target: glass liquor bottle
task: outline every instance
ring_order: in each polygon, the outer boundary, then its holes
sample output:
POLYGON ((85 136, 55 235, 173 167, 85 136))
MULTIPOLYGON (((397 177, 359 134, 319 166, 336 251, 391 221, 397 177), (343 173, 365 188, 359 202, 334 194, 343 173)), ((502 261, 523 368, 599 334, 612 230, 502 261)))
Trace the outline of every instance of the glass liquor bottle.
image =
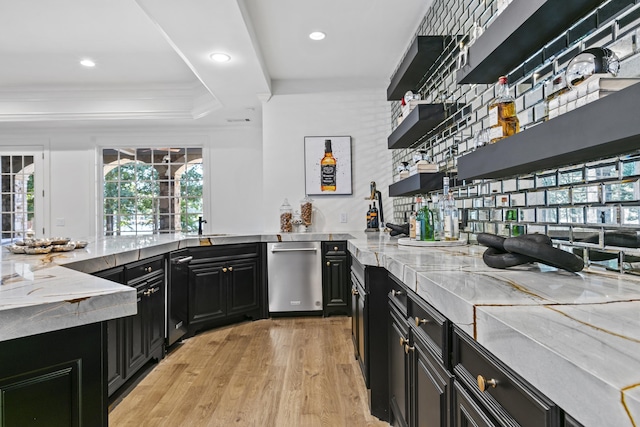
POLYGON ((376 206, 376 202, 374 200, 373 202, 373 206, 371 212, 370 218, 371 228, 376 229, 380 228, 379 227, 378 210, 376 206))
POLYGON ((443 203, 444 219, 443 229, 444 233, 444 240, 458 240, 459 236, 458 213, 453 193, 449 187, 449 178, 445 177, 443 180, 443 195, 444 199, 443 203))
POLYGON ((336 191, 336 170, 337 162, 332 153, 331 140, 327 139, 325 142, 325 152, 324 157, 320 160, 321 178, 321 192, 331 192, 336 191))
POLYGON ((489 134, 490 143, 494 143, 500 140, 518 133, 520 129, 519 122, 516 112, 515 101, 509 91, 508 84, 506 76, 501 76, 496 87, 496 96, 494 100, 489 106, 489 121, 490 125, 489 134))

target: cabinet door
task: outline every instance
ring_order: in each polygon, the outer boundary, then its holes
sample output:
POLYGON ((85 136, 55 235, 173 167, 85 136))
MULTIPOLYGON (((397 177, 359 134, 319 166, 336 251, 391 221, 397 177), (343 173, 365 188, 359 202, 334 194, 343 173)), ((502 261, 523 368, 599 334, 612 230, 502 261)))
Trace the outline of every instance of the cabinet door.
POLYGON ((456 381, 454 381, 453 404, 453 413, 454 421, 453 425, 456 427, 497 427, 498 425, 494 423, 490 416, 484 412, 468 393, 465 391, 463 386, 456 381))
POLYGON ((153 357, 156 350, 161 349, 164 342, 164 329, 165 323, 164 318, 165 314, 164 305, 164 275, 153 278, 149 282, 147 288, 144 294, 145 298, 146 312, 146 317, 145 321, 147 326, 148 336, 148 356, 153 357))
POLYGON ((413 424, 418 427, 449 427, 449 415, 451 386, 453 376, 445 369, 442 363, 433 354, 425 343, 414 337, 412 367, 412 376, 411 401, 413 424))
MULTIPOLYGON (((107 379, 108 395, 112 394, 125 382, 125 354, 124 319, 113 319, 106 322, 107 328, 107 379)), ((94 275, 120 284, 124 283, 124 267, 117 267, 110 269, 95 273, 94 275)))
POLYGON ((145 324, 146 315, 145 314, 146 303, 144 293, 147 289, 146 284, 142 284, 137 287, 137 314, 125 318, 124 326, 125 350, 126 374, 127 378, 134 373, 147 362, 148 346, 148 333, 145 324))
POLYGON ((106 322, 107 326, 107 379, 108 395, 112 394, 125 382, 125 369, 124 356, 125 352, 124 345, 124 329, 125 319, 113 319, 106 322))
POLYGON ((259 309, 259 283, 259 264, 257 259, 249 259, 240 261, 231 261, 226 273, 228 285, 227 291, 228 299, 228 306, 227 315, 246 314, 259 309))
POLYGON ((37 427, 78 426, 107 427, 107 405, 105 393, 106 389, 104 374, 104 355, 105 331, 103 322, 87 325, 0 342, 0 416, 0 425, 4 427, 22 426, 37 427))
POLYGON ((349 315, 349 300, 348 257, 345 255, 337 256, 325 256, 323 268, 323 291, 324 311, 325 315, 335 314, 339 313, 349 315))
POLYGON ((218 263, 209 263, 197 264, 190 266, 189 289, 189 324, 192 325, 222 318, 226 316, 226 286, 227 276, 223 269, 227 268, 223 262, 218 263))
POLYGON ((407 418, 408 412, 407 408, 408 402, 408 368, 407 357, 404 346, 408 343, 408 328, 405 321, 399 316, 395 315, 395 310, 391 307, 391 312, 388 337, 389 337, 388 347, 389 355, 389 389, 390 407, 392 414, 390 422, 394 426, 406 427, 408 425, 407 418))

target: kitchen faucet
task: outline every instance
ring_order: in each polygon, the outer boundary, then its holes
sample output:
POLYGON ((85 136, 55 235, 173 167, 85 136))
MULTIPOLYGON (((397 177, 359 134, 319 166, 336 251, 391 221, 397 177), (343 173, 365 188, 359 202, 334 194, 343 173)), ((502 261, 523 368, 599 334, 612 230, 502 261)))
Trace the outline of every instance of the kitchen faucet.
POLYGON ((198 219, 198 235, 202 235, 203 233, 202 225, 207 223, 207 221, 205 220, 203 220, 202 216, 199 216, 198 219))

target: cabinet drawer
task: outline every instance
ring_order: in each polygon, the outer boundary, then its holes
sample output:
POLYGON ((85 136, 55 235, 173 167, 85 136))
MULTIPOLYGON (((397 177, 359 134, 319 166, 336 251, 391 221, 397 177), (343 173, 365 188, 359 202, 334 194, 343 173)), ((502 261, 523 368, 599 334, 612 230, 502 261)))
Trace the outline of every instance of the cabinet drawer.
POLYGON ((189 253, 194 257, 194 261, 213 259, 219 260, 258 257, 260 253, 260 243, 254 243, 246 244, 235 244, 214 246, 196 247, 189 249, 189 253))
POLYGON ((389 274, 390 283, 389 299, 395 304, 397 308, 405 319, 408 315, 408 311, 407 307, 408 303, 408 291, 406 286, 393 275, 389 274))
POLYGON ((125 266, 125 275, 127 283, 134 280, 158 271, 163 271, 164 267, 164 257, 161 256, 152 258, 129 264, 125 266))
POLYGON ((498 360, 485 349, 459 329, 454 328, 453 339, 453 356, 454 370, 457 377, 463 383, 489 414, 498 420, 503 420, 505 425, 515 422, 522 427, 555 427, 559 425, 559 410, 556 406, 498 360))
POLYGON ((449 325, 447 319, 425 302, 419 299, 418 295, 412 294, 408 300, 408 314, 412 323, 412 327, 422 339, 429 343, 438 356, 445 367, 450 368, 447 355, 449 354, 449 325))
POLYGON ((322 243, 323 254, 328 255, 345 255, 347 251, 347 241, 326 241, 322 243))

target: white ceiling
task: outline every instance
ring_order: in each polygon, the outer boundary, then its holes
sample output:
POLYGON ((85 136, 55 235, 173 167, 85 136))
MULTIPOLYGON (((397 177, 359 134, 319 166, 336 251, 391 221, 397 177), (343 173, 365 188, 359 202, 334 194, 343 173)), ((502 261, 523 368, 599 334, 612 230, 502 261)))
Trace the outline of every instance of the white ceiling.
POLYGON ((309 91, 346 87, 386 88, 390 77, 412 39, 432 0, 55 0, 0 0, 0 123, 38 122, 43 123, 121 123, 163 119, 161 123, 183 123, 212 126, 237 125, 237 120, 249 119, 249 124, 260 123, 261 104, 275 94, 297 91, 302 87, 309 91), (214 50, 231 54, 232 61, 222 64, 213 63, 208 57, 214 50), (326 32, 327 38, 319 42, 310 40, 307 35, 314 30, 326 32), (90 69, 80 66, 78 62, 87 56, 98 64, 90 69))

